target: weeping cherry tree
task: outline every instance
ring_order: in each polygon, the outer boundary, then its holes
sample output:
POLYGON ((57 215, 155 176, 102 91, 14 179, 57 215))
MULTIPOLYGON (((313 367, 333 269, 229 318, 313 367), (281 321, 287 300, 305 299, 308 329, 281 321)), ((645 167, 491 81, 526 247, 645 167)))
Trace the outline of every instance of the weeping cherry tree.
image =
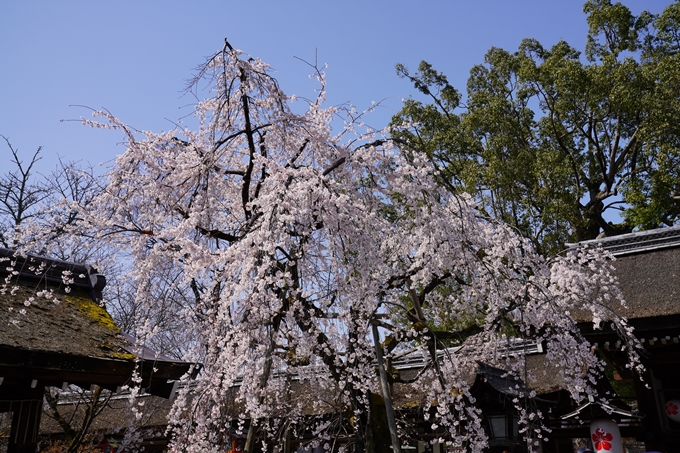
MULTIPOLYGON (((376 442, 371 429, 371 395, 380 395, 390 403, 379 382, 373 331, 388 341, 377 346, 386 359, 410 348, 421 351, 428 362, 417 378, 408 383, 434 409, 428 423, 445 429, 446 442, 480 453, 487 443, 479 412, 469 392, 469 374, 479 362, 496 363, 498 351, 514 338, 545 343, 549 365, 577 401, 595 392, 594 383, 602 364, 568 313, 577 309, 591 311, 594 319, 611 321, 621 333, 633 367, 638 366, 634 339, 626 323, 605 307, 611 299, 621 299, 609 262, 598 250, 578 249, 547 262, 512 229, 486 216, 469 195, 444 191, 434 182, 436 174, 426 159, 400 152, 399 145, 377 132, 363 129, 350 118, 335 136, 331 128, 344 111, 324 106, 325 84, 322 72, 317 71, 320 88, 317 99, 301 101, 284 94, 265 62, 247 57, 227 44, 201 67, 194 83, 206 82, 212 92, 195 106, 196 130, 181 125, 162 133, 137 131, 103 110, 86 124, 122 130, 127 150, 117 157, 95 202, 82 211, 80 227, 130 254, 138 306, 156 303, 148 279, 163 268, 173 268, 172 287, 185 290, 184 304, 177 313, 195 338, 185 358, 202 362, 201 378, 179 397, 172 414, 173 452, 222 452, 234 430, 247 431, 246 450, 250 452, 263 441, 269 449, 284 448, 288 439, 306 430, 321 444, 346 451, 373 451, 376 442), (443 356, 437 353, 453 340, 458 347, 443 356)), ((408 421, 397 416, 390 424, 397 442, 410 434, 408 421)), ((524 428, 540 423, 540 414, 518 402, 524 428)), ((508 365, 510 373, 527 373, 521 358, 508 365)), ((536 439, 533 428, 525 437, 533 446, 536 439)), ((149 322, 148 334, 158 329, 149 322)))

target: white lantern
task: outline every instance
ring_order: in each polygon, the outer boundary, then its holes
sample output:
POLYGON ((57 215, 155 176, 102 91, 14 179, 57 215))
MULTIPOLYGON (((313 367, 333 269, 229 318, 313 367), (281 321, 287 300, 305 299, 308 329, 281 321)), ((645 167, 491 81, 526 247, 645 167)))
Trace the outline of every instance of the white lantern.
POLYGON ((666 414, 668 418, 676 422, 680 422, 680 400, 670 400, 666 402, 664 409, 666 414))
POLYGON ((591 439, 595 453, 624 453, 620 432, 618 426, 614 421, 607 419, 601 419, 591 422, 590 427, 591 439))

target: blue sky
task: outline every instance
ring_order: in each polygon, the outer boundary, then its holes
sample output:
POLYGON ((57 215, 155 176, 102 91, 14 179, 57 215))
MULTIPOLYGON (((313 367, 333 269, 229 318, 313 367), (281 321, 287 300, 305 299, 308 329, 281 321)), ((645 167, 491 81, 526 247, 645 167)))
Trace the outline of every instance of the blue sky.
MULTIPOLYGON (((514 51, 524 37, 533 37, 548 47, 562 38, 578 49, 583 49, 587 28, 581 0, 559 0, 341 1, 252 1, 213 0, 209 1, 137 0, 97 1, 5 0, 0 8, 0 130, 25 157, 43 145, 41 172, 53 170, 58 157, 93 164, 110 162, 122 150, 119 132, 88 129, 77 122, 60 122, 89 115, 87 110, 72 104, 105 109, 137 129, 157 131, 171 129, 174 120, 191 113, 190 98, 182 96, 186 81, 204 58, 222 47, 225 37, 235 47, 272 65, 285 93, 313 97, 317 85, 308 78, 311 69, 294 57, 327 64, 328 105, 350 102, 362 110, 378 100, 383 104, 366 122, 373 127, 383 127, 400 108, 401 100, 414 92, 409 83, 397 77, 393 67, 399 62, 414 70, 420 60, 426 60, 445 73, 454 86, 463 90, 471 66, 482 62, 484 54, 492 45, 514 51)), ((670 2, 666 0, 631 0, 623 2, 636 14, 645 9, 657 14, 670 2)), ((7 168, 9 154, 5 146, 0 146, 0 174, 7 168)))

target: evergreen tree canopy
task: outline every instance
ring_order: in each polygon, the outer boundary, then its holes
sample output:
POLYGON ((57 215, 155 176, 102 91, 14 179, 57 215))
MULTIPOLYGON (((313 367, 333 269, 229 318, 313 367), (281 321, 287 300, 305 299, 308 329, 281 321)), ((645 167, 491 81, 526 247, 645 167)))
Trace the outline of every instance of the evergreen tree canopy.
POLYGON ((590 31, 584 54, 562 41, 547 49, 534 39, 525 39, 515 53, 494 47, 487 52, 483 64, 471 68, 466 97, 448 83, 446 76, 424 61, 413 75, 402 65, 397 65, 397 74, 410 80, 416 89, 430 98, 430 104, 410 97, 392 121, 393 135, 414 152, 424 152, 439 169, 440 182, 451 190, 472 192, 487 214, 516 226, 543 253, 551 254, 563 250, 564 243, 676 224, 680 215, 680 102, 680 3, 672 3, 659 16, 644 12, 635 17, 626 6, 606 0, 590 0, 583 5, 590 31))

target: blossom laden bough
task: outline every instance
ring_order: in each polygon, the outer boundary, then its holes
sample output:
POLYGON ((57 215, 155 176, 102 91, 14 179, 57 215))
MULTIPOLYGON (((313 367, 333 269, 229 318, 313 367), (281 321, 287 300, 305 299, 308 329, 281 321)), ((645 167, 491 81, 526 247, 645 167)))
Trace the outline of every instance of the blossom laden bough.
MULTIPOLYGON (((321 91, 303 113, 294 113, 286 96, 261 60, 246 57, 227 44, 198 73, 212 88, 211 96, 196 104, 197 131, 182 127, 163 133, 137 132, 107 112, 94 112, 105 122, 85 121, 90 125, 107 125, 125 132, 127 149, 116 160, 98 197, 82 214, 82 227, 129 253, 134 262, 131 278, 138 280, 137 302, 151 301, 152 285, 143 284, 155 270, 171 267, 178 277, 172 284, 192 294, 180 314, 198 338, 186 358, 203 362, 202 378, 179 398, 172 415, 175 451, 222 451, 230 435, 250 418, 246 448, 251 452, 257 440, 283 440, 291 430, 307 428, 321 444, 343 438, 345 450, 364 451, 371 447, 370 424, 371 394, 380 394, 371 331, 375 324, 394 342, 383 351, 388 359, 407 348, 419 348, 430 361, 411 385, 434 410, 424 413, 433 426, 444 430, 447 441, 479 453, 487 443, 479 412, 469 392, 468 374, 480 361, 495 363, 512 337, 544 342, 551 364, 577 400, 594 392, 594 378, 603 364, 580 334, 569 310, 588 309, 596 319, 613 321, 627 341, 627 350, 636 366, 635 344, 624 320, 603 309, 610 298, 620 298, 609 263, 597 250, 575 250, 548 263, 510 228, 483 215, 468 195, 443 191, 434 182, 433 169, 424 158, 400 152, 399 145, 374 131, 362 132, 352 120, 335 136, 330 126, 339 110, 323 107, 325 84, 320 71, 321 91), (452 341, 461 347, 444 355, 437 353, 452 341)), ((540 413, 522 406, 529 394, 516 400, 525 428, 540 423, 540 413)), ((527 373, 521 359, 506 363, 510 373, 527 373)), ((410 435, 406 419, 398 421, 400 436, 410 435)), ((527 440, 535 440, 533 430, 526 430, 527 440)))

